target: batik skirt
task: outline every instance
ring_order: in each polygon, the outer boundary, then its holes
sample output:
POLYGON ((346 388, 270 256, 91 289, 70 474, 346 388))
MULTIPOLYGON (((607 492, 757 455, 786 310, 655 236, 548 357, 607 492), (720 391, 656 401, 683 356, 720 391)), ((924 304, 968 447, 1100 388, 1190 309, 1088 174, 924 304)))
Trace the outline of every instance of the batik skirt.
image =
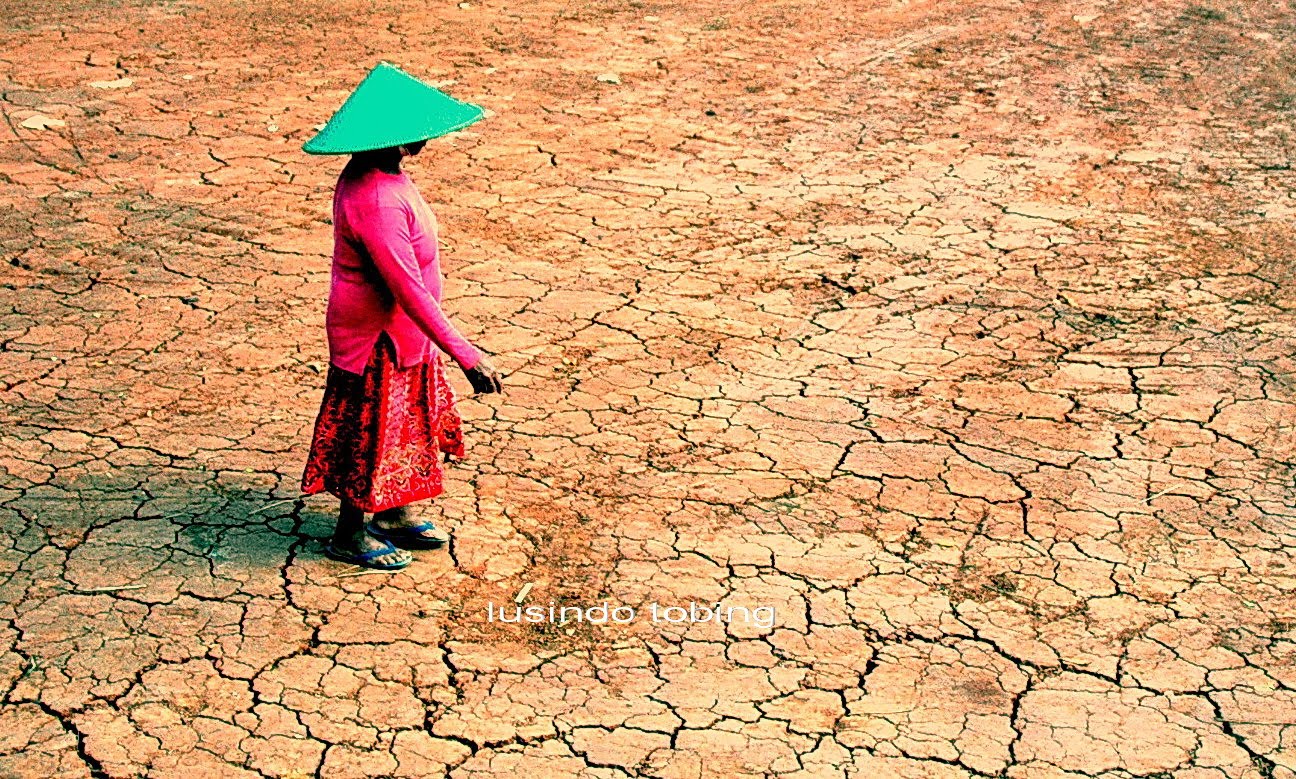
POLYGON ((307 495, 325 491, 368 512, 376 512, 437 496, 443 491, 442 455, 463 457, 464 447, 461 419, 455 408, 455 395, 447 380, 439 352, 427 362, 402 368, 397 362, 395 348, 388 334, 381 333, 362 376, 329 365, 325 389, 302 482, 302 492, 307 495))

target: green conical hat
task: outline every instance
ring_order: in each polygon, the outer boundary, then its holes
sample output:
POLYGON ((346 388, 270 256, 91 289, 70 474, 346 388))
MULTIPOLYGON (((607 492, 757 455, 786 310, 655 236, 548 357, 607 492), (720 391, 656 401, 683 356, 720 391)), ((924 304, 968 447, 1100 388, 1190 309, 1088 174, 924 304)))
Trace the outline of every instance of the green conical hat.
POLYGON ((439 137, 472 124, 483 117, 483 108, 456 100, 388 63, 380 62, 364 79, 322 130, 303 145, 303 151, 313 154, 348 154, 385 148, 439 137))

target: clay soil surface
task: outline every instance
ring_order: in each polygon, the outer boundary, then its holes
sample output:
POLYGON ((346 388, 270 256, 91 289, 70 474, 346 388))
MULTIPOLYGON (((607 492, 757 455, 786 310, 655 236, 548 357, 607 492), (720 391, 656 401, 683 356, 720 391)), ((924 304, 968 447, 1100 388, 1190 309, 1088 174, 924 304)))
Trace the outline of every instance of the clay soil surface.
POLYGON ((1289 779, 1296 776, 1296 239, 1292 173, 1296 11, 1289 3, 1149 0, 902 2, 554 0, 29 0, 0 9, 0 775, 7 777, 787 777, 1289 779), (468 457, 447 469, 446 495, 420 509, 456 539, 399 574, 365 574, 321 555, 337 503, 327 494, 299 500, 300 476, 328 364, 322 321, 329 280, 331 189, 342 161, 299 151, 367 71, 384 58, 490 111, 487 121, 431 144, 407 168, 440 218, 449 311, 507 374, 505 395, 471 399, 457 370, 468 457), (528 585, 523 605, 635 608, 626 624, 489 621, 528 585), (693 604, 698 620, 653 621, 651 608, 693 604), (700 620, 713 604, 768 610, 700 620))

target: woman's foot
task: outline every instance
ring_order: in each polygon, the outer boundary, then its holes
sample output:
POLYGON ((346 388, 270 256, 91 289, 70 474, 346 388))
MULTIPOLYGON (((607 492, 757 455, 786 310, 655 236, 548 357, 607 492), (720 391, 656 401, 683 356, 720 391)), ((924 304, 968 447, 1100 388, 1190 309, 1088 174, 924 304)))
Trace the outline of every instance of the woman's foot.
POLYGON ((369 532, 380 539, 385 540, 397 545, 423 549, 434 549, 444 545, 449 538, 437 529, 432 522, 419 520, 407 505, 375 513, 368 527, 369 532))
POLYGON ((408 552, 398 548, 387 542, 369 535, 362 526, 359 532, 335 533, 326 548, 326 553, 334 559, 367 567, 383 569, 394 569, 409 565, 413 560, 413 556, 408 552))

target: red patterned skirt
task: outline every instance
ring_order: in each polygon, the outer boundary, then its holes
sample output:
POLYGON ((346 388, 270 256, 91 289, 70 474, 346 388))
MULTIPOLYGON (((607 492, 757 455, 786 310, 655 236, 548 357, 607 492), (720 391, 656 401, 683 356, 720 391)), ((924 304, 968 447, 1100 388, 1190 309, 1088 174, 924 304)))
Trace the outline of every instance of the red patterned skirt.
POLYGON ((461 420, 454 406, 455 395, 446 378, 439 353, 426 363, 401 368, 397 363, 395 348, 388 334, 381 333, 363 375, 356 375, 329 365, 326 387, 302 481, 302 492, 307 495, 325 491, 368 512, 377 512, 437 496, 442 492, 442 453, 462 458, 464 449, 461 420))

